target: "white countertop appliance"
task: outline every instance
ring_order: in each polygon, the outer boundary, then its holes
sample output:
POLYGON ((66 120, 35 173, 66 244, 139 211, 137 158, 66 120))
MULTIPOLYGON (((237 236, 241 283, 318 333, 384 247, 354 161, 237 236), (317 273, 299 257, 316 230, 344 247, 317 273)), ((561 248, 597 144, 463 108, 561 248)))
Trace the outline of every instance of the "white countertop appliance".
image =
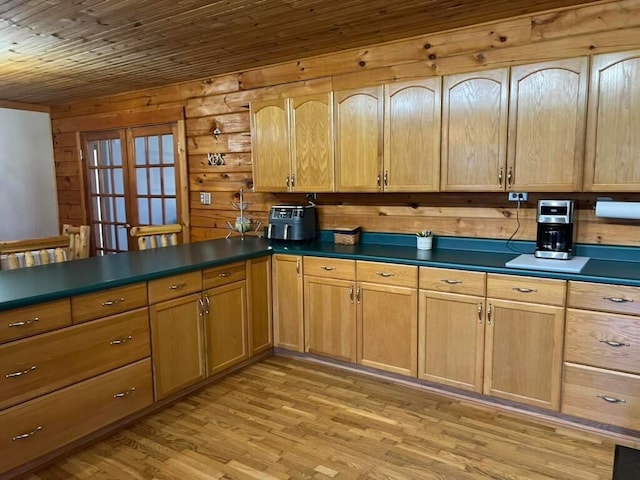
POLYGON ((266 239, 290 241, 301 241, 315 238, 316 234, 316 210, 315 205, 298 206, 296 205, 273 205, 270 211, 266 233, 266 239))

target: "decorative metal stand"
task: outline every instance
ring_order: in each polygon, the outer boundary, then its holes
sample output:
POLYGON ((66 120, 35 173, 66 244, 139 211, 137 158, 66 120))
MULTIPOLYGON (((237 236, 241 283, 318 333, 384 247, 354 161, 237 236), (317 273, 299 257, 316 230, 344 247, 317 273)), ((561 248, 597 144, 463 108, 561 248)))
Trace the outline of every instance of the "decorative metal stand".
POLYGON ((245 216, 245 210, 249 204, 244 201, 244 190, 240 188, 239 195, 239 202, 231 202, 231 205, 241 213, 236 219, 235 225, 227 221, 227 225, 229 232, 225 238, 229 238, 233 233, 240 233, 243 240, 246 232, 258 232, 261 226, 261 221, 256 222, 245 216))

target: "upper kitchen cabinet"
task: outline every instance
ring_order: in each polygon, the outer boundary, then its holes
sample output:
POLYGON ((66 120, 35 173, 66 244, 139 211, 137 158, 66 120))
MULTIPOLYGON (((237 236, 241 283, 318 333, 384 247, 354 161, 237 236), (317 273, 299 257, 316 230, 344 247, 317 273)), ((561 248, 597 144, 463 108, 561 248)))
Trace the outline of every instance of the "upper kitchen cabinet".
POLYGON ((290 183, 290 190, 300 192, 332 192, 334 188, 333 112, 333 105, 332 92, 307 96, 291 98, 289 102, 289 110, 291 125, 291 157, 292 161, 290 183))
POLYGON ((597 55, 593 57, 591 75, 591 88, 589 102, 589 114, 587 132, 584 191, 639 191, 640 184, 640 51, 621 53, 597 55))
POLYGON ((508 104, 508 68, 487 71, 445 76, 443 82, 442 168, 441 175, 441 190, 446 191, 504 191, 506 182, 506 159, 508 104))
POLYGON ((378 86, 346 91, 334 92, 335 137, 336 143, 336 190, 344 192, 377 192, 382 190, 383 123, 383 86, 378 86))
POLYGON ((512 67, 511 73, 509 129, 507 157, 507 189, 519 191, 581 191, 586 112, 588 57, 578 58, 512 67))
POLYGON ((440 155, 441 99, 441 77, 432 77, 428 79, 384 85, 384 156, 383 191, 394 192, 439 191, 440 155))
POLYGON ((254 190, 264 192, 284 192, 289 190, 291 182, 290 165, 289 124, 288 118, 287 103, 286 99, 279 99, 268 101, 251 103, 251 127, 252 141, 254 190))

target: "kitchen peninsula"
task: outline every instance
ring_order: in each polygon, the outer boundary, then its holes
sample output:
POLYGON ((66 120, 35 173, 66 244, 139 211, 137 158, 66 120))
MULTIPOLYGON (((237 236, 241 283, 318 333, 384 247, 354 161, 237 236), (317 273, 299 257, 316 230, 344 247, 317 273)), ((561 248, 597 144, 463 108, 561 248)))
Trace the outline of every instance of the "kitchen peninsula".
POLYGON ((31 467, 65 450, 58 447, 90 440, 93 432, 112 429, 226 374, 276 351, 331 361, 338 365, 359 365, 362 371, 405 380, 424 387, 453 386, 456 392, 484 401, 500 399, 535 416, 573 423, 638 448, 638 351, 634 341, 639 335, 640 271, 634 249, 581 246, 592 258, 580 275, 508 269, 503 265, 517 254, 503 250, 503 242, 476 239, 438 238, 434 251, 416 251, 411 236, 363 233, 363 244, 349 246, 332 244, 327 232, 321 232, 320 241, 300 244, 273 244, 255 237, 213 240, 0 273, 0 349, 5 387, 0 402, 0 430, 11 434, 0 441, 4 452, 1 471, 31 467), (444 308, 471 323, 452 323, 451 328, 474 329, 466 372, 462 377, 437 361, 440 353, 428 336, 437 331, 432 319, 448 320, 436 309, 444 308), (294 317, 297 325, 287 324, 279 311, 283 299, 296 305, 296 290, 279 286, 302 281, 304 313, 294 317), (309 305, 321 304, 327 291, 346 295, 339 319, 309 305), (334 344, 316 336, 314 322, 327 320, 347 337, 334 344), (373 318, 370 306, 386 295, 399 295, 391 317, 373 318), (406 359, 384 353, 394 349, 374 348, 387 342, 405 342, 410 353, 406 359), (58 411, 57 422, 74 419, 74 428, 46 428, 44 411, 58 411), (532 382, 521 391, 504 381, 513 367, 532 382), (283 343, 288 327, 304 333, 300 345, 283 343), (293 260, 293 279, 278 278, 289 270, 277 270, 281 259, 293 260), (511 343, 541 347, 521 353, 499 347, 511 343), (271 262, 273 257, 273 328, 271 322, 271 262), (389 338, 376 330, 395 329, 389 338), (535 365, 517 365, 516 361, 535 361, 535 365), (402 331, 389 323, 408 326, 402 331), (521 331, 522 319, 530 323, 521 331), (334 345, 347 346, 346 353, 334 345))

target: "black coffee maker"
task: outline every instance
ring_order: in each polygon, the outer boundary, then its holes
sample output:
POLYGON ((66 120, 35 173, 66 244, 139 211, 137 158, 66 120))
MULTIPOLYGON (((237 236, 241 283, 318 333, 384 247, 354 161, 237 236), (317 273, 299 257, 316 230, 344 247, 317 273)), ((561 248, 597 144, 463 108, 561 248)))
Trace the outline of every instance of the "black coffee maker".
POLYGON ((573 253, 575 238, 575 231, 573 223, 574 202, 570 200, 539 200, 537 211, 537 240, 536 244, 535 257, 541 258, 567 260, 573 258, 573 253))

